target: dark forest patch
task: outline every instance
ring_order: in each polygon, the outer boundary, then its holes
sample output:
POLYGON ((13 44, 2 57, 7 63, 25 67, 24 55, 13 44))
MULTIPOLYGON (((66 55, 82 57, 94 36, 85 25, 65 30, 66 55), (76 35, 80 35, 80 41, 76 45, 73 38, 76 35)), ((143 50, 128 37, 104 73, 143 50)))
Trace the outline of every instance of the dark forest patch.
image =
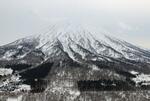
POLYGON ((45 63, 35 68, 29 70, 22 73, 20 73, 22 79, 38 79, 46 77, 51 69, 51 68, 53 64, 54 63, 45 63))
POLYGON ((128 83, 124 81, 118 80, 99 80, 95 81, 90 80, 86 81, 79 81, 77 82, 78 86, 78 89, 81 91, 123 91, 134 90, 134 87, 128 83))
POLYGON ((47 86, 47 82, 45 80, 39 79, 30 79, 26 80, 22 83, 27 84, 31 86, 31 91, 32 93, 36 93, 43 92, 45 90, 47 86))
POLYGON ((14 71, 20 71, 24 69, 26 69, 32 66, 33 65, 25 64, 13 64, 11 65, 6 65, 5 68, 10 68, 14 71))
POLYGON ((150 85, 141 85, 141 89, 144 90, 149 90, 150 89, 150 85))

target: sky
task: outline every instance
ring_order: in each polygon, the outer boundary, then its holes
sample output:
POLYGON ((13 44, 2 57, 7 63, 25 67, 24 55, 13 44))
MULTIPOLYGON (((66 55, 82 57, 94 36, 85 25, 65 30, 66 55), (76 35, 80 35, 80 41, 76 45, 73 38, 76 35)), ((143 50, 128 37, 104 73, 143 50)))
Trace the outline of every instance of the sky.
POLYGON ((3 45, 11 42, 19 38, 32 35, 35 34, 41 33, 50 25, 61 22, 72 22, 81 23, 93 26, 98 29, 104 30, 110 33, 114 36, 139 46, 150 49, 150 13, 150 0, 0 0, 0 45, 3 45))

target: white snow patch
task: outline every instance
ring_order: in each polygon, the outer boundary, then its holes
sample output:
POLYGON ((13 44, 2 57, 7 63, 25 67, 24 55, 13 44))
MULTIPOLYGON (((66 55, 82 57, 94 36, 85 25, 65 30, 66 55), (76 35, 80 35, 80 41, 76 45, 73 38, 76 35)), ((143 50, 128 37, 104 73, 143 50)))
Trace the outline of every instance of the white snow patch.
POLYGON ((21 59, 20 63, 24 64, 28 62, 26 60, 22 60, 21 59))
POLYGON ((16 92, 27 91, 29 91, 31 90, 31 86, 30 85, 22 84, 18 86, 19 87, 12 92, 16 92))
POLYGON ((17 48, 20 49, 24 46, 19 45, 17 48))
POLYGON ((0 74, 1 76, 5 76, 11 74, 12 74, 13 70, 10 68, 8 69, 4 68, 0 68, 0 74))
POLYGON ((135 75, 140 74, 138 72, 134 71, 130 71, 131 74, 135 75))
POLYGON ((92 65, 92 69, 93 71, 97 71, 100 70, 96 65, 92 65))
POLYGON ((18 59, 24 58, 27 54, 25 54, 17 56, 18 59))
POLYGON ((12 75, 11 80, 13 82, 19 82, 20 81, 20 77, 22 76, 18 75, 12 75))
POLYGON ((10 97, 6 100, 9 101, 22 101, 22 97, 24 96, 21 95, 17 97, 10 97))
POLYGON ((17 76, 13 75, 12 76, 10 79, 6 79, 6 81, 2 82, 0 82, 0 87, 5 86, 6 86, 11 82, 19 82, 21 80, 19 79, 20 77, 18 74, 17 76))
POLYGON ((132 78, 132 79, 137 85, 137 87, 139 83, 143 83, 140 85, 149 85, 150 83, 150 75, 144 74, 140 74, 139 76, 138 74, 136 78, 132 78))
MULTIPOLYGON (((2 87, 8 85, 10 81, 7 79, 6 81, 2 82, 0 82, 0 87, 2 87)), ((1 92, 1 91, 0 90, 0 92, 1 92)))
POLYGON ((12 58, 10 57, 16 53, 16 51, 10 50, 6 52, 2 58, 2 59, 11 60, 12 58))
POLYGON ((144 86, 150 85, 150 82, 146 82, 148 83, 142 83, 142 85, 146 85, 144 86))

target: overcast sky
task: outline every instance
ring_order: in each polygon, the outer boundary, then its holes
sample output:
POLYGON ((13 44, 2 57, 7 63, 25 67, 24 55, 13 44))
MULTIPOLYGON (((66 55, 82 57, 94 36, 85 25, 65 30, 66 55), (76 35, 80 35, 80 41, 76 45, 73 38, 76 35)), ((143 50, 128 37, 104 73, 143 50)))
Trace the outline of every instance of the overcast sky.
POLYGON ((146 48, 150 48, 150 0, 0 0, 0 45, 2 45, 13 41, 19 38, 27 36, 38 33, 47 28, 47 26, 56 23, 63 21, 68 21, 72 22, 85 23, 96 27, 97 28, 105 30, 113 34, 113 36, 117 36, 117 37, 125 40, 135 44, 146 48))

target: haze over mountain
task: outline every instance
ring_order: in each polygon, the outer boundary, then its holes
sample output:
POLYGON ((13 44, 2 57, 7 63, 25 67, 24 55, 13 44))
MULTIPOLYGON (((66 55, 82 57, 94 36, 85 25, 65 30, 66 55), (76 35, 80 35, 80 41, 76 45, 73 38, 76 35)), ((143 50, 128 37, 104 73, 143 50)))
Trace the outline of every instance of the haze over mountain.
POLYGON ((3 45, 20 38, 30 35, 32 35, 38 32, 42 29, 51 24, 63 21, 72 21, 81 23, 89 25, 95 26, 99 29, 103 29, 106 31, 110 32, 111 34, 129 42, 139 45, 146 48, 150 48, 149 42, 150 32, 149 25, 150 27, 149 17, 150 19, 150 11, 149 13, 150 5, 150 1, 146 0, 91 0, 56 0, 27 0, 23 1, 17 0, 9 1, 11 0, 1 0, 0 3, 0 17, 1 15, 0 22, 0 29, 1 27, 0 33, 1 37, 0 38, 0 45, 3 45))

